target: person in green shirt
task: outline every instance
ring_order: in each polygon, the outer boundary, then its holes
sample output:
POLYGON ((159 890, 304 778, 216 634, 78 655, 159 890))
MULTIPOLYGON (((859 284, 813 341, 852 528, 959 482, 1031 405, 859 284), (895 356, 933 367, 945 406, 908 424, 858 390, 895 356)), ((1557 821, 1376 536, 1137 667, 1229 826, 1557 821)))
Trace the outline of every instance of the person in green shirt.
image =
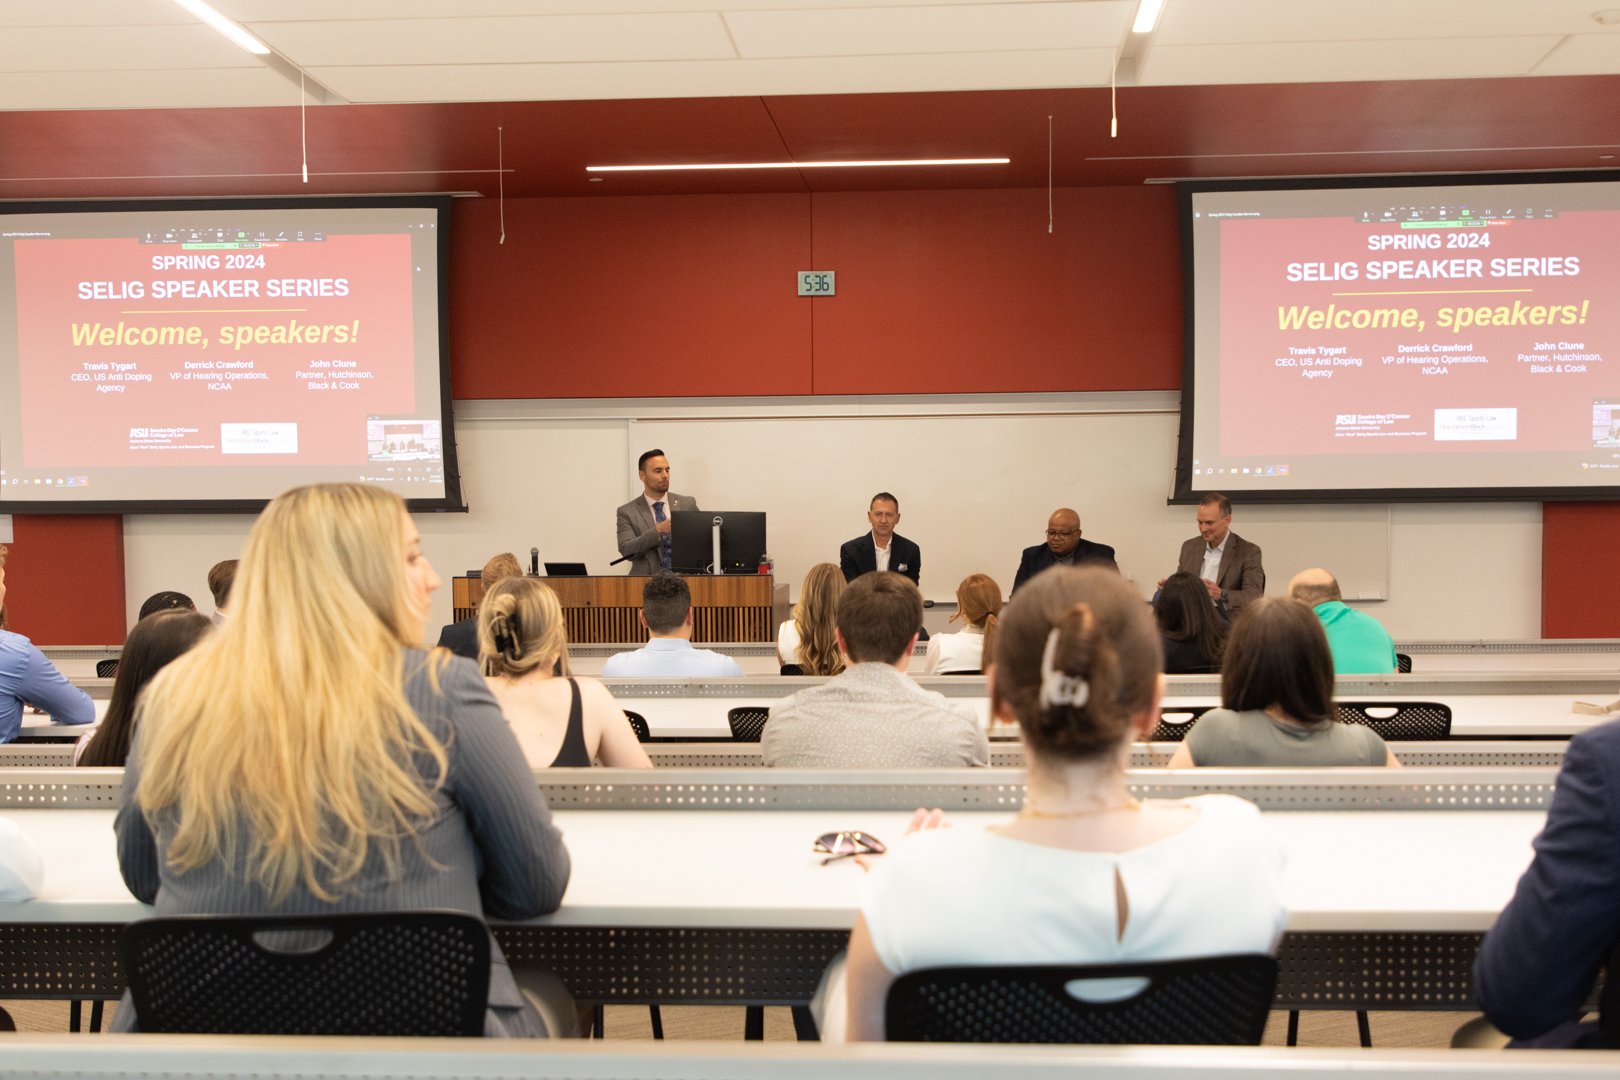
POLYGON ((1290 581, 1288 597, 1311 608, 1321 622, 1329 643, 1336 675, 1393 673, 1398 666, 1393 640, 1381 624, 1372 616, 1352 609, 1343 602, 1340 586, 1334 577, 1324 569, 1314 568, 1300 572, 1290 581))

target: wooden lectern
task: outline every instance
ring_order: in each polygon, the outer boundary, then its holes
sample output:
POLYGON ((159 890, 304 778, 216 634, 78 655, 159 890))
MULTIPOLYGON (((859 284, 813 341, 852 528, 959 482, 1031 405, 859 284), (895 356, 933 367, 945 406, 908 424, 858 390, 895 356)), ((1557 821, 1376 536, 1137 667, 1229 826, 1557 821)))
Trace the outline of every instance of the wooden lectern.
MULTIPOLYGON (((762 575, 684 576, 693 594, 694 643, 775 641, 776 620, 787 607, 787 585, 776 586, 772 576, 762 575)), ((539 579, 559 596, 570 644, 641 643, 649 637, 638 617, 646 577, 615 576, 611 577, 547 577, 539 579)), ((472 617, 484 593, 479 577, 452 578, 454 617, 457 621, 472 617)))

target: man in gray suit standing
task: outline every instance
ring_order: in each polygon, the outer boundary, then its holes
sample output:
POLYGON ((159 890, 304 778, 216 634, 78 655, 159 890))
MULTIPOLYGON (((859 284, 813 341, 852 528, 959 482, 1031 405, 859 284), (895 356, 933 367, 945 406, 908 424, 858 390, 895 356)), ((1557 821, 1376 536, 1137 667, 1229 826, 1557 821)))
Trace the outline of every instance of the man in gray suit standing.
POLYGON ((616 521, 618 546, 621 556, 630 560, 630 576, 649 576, 671 568, 671 513, 675 510, 699 510, 695 498, 669 493, 671 467, 662 450, 654 449, 642 454, 638 461, 638 475, 644 486, 644 495, 618 508, 616 521))

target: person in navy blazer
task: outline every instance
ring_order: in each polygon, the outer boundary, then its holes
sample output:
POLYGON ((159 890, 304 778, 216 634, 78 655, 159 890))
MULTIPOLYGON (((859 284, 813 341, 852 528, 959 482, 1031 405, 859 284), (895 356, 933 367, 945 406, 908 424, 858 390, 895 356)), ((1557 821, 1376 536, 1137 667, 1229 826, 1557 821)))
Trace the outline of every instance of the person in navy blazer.
POLYGON ((1049 519, 1046 535, 1046 543, 1024 549, 1013 587, 1014 592, 1027 580, 1054 565, 1078 565, 1095 561, 1115 562, 1115 551, 1113 547, 1082 539, 1080 519, 1075 510, 1064 508, 1053 512, 1049 519))
MULTIPOLYGON (((1572 1020, 1587 1000, 1620 935, 1620 723, 1609 722, 1571 737, 1555 784, 1544 827, 1533 842, 1534 858, 1518 883, 1516 892, 1485 938, 1474 964, 1475 996, 1487 1019, 1515 1041, 1510 1046, 1546 1048, 1614 1048, 1595 1020, 1582 1023, 1572 1020)), ((1609 978, 1618 977, 1611 966, 1609 978)))
POLYGON ((864 574, 883 569, 906 576, 915 584, 920 585, 920 549, 918 545, 894 532, 900 518, 897 498, 888 492, 880 492, 871 501, 867 517, 872 527, 869 533, 843 544, 840 550, 840 564, 847 583, 864 574), (886 558, 883 567, 879 565, 880 542, 886 558))

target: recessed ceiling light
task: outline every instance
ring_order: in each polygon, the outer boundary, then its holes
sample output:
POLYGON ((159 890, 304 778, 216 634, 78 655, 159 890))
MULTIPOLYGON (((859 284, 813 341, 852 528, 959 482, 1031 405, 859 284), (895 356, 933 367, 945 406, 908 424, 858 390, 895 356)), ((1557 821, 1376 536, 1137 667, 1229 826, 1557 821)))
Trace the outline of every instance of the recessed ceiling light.
POLYGON ((605 178, 601 177, 590 177, 589 180, 591 182, 603 182, 605 178))
POLYGON ((176 0, 174 1, 241 47, 256 54, 265 55, 272 51, 241 27, 201 0, 176 0))
POLYGON ((1600 10, 1592 13, 1592 18, 1597 22, 1602 25, 1608 26, 1620 23, 1620 8, 1609 8, 1600 10))
POLYGON ((1009 164, 1010 158, 964 158, 960 159, 895 159, 797 162, 707 163, 586 166, 588 172, 720 170, 725 169, 785 169, 858 167, 965 165, 1009 164))
POLYGON ((1140 0, 1140 5, 1131 31, 1135 33, 1148 33, 1153 30, 1162 9, 1164 0, 1140 0))

